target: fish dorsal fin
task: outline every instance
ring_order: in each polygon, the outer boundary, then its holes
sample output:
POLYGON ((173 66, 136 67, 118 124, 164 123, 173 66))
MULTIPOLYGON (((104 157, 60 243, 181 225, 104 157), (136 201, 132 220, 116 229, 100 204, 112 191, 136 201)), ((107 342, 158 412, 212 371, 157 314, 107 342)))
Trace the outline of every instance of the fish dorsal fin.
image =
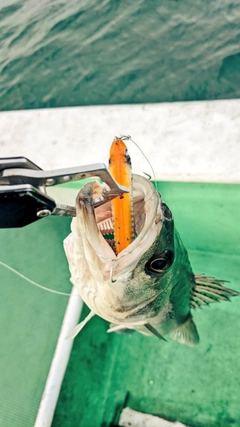
POLYGON ((195 275, 195 285, 192 290, 191 301, 191 308, 195 308, 200 307, 203 305, 209 305, 209 303, 220 302, 221 300, 230 301, 230 297, 239 295, 238 292, 224 286, 225 281, 221 280, 213 279, 215 278, 202 275, 195 275))
POLYGON ((190 314, 186 321, 182 324, 173 329, 170 334, 171 338, 177 341, 181 344, 185 344, 189 346, 193 346, 199 343, 199 336, 194 322, 191 315, 190 314))

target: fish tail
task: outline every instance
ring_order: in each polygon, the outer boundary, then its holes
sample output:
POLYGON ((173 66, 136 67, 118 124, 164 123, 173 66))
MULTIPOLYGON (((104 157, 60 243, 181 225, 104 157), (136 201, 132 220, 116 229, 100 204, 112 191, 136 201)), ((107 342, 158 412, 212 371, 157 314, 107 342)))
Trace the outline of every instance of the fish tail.
POLYGON ((230 301, 231 297, 239 295, 239 292, 231 289, 224 286, 225 281, 216 279, 215 278, 202 275, 195 275, 195 285, 192 290, 191 301, 191 308, 197 308, 203 305, 209 305, 209 303, 220 302, 221 300, 230 301))

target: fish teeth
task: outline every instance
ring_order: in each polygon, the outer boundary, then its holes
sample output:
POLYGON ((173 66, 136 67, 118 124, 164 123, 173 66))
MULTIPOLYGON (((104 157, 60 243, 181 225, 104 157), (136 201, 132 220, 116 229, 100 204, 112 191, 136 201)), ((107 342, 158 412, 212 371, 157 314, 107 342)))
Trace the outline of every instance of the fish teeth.
POLYGON ((110 218, 107 219, 102 221, 97 224, 100 231, 108 231, 110 234, 113 230, 113 226, 112 219, 110 218))

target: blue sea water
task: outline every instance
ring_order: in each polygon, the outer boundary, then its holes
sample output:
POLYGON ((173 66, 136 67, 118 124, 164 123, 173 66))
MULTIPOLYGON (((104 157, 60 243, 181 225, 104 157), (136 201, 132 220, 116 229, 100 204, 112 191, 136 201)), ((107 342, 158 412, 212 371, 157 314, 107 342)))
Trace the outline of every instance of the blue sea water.
POLYGON ((137 0, 131 1, 107 0, 0 0, 0 110, 22 109, 82 105, 154 102, 227 98, 236 98, 240 96, 240 0, 183 0, 137 0))

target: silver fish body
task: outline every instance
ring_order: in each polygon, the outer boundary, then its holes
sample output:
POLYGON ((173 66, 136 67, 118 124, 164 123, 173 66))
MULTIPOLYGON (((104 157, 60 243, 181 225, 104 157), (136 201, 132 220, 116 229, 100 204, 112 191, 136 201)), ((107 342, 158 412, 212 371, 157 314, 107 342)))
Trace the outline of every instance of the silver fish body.
POLYGON ((146 335, 155 335, 163 339, 168 333, 174 339, 181 343, 192 345, 197 344, 199 340, 198 332, 192 318, 191 309, 213 301, 226 300, 238 293, 223 286, 223 282, 212 278, 193 274, 186 250, 174 225, 172 213, 166 204, 162 202, 160 195, 146 178, 133 174, 133 195, 134 217, 136 238, 129 246, 117 255, 113 251, 107 241, 103 236, 111 232, 111 209, 109 203, 94 210, 93 200, 100 197, 103 189, 99 183, 93 182, 86 184, 79 192, 76 203, 77 216, 72 221, 72 233, 64 240, 64 246, 71 274, 71 281, 76 287, 83 300, 93 312, 111 323, 110 331, 122 329, 131 329, 136 330, 146 335))

